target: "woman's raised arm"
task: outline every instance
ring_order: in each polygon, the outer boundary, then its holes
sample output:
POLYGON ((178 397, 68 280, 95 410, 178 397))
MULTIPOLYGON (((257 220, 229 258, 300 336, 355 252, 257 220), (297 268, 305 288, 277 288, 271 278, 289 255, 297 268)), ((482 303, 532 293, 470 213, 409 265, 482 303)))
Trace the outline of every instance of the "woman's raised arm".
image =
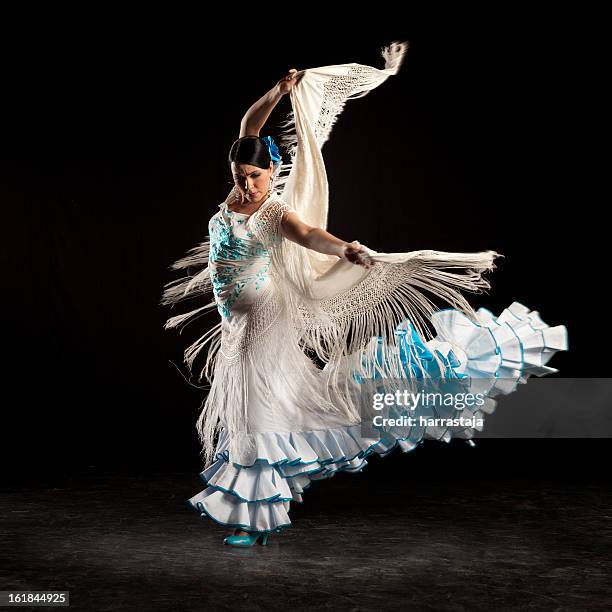
POLYGON ((250 136, 259 136, 260 132, 274 108, 283 96, 291 90, 300 79, 302 73, 298 73, 296 69, 292 68, 285 77, 279 81, 265 94, 250 107, 245 114, 241 122, 240 132, 239 137, 250 136))
POLYGON ((358 241, 346 242, 321 228, 311 226, 303 222, 297 213, 288 211, 283 216, 280 228, 281 233, 284 237, 305 247, 318 252, 336 256, 340 258, 345 258, 352 263, 368 268, 372 266, 372 262, 368 253, 364 250, 358 241))

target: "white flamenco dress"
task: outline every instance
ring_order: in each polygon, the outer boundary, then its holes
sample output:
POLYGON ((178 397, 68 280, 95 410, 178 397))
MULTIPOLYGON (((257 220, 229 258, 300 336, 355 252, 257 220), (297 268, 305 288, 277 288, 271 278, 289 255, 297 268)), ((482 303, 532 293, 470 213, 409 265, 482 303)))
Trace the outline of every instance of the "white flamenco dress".
POLYGON ((197 424, 205 464, 201 476, 207 486, 187 502, 200 513, 221 524, 254 532, 279 531, 290 525, 290 501, 302 502, 302 492, 315 480, 325 479, 339 471, 360 472, 373 452, 384 456, 398 446, 406 453, 428 438, 447 441, 454 437, 471 440, 484 415, 495 410, 495 395, 511 393, 531 375, 541 376, 558 371, 545 365, 555 352, 568 349, 565 325, 550 327, 535 313, 516 301, 498 317, 483 308, 474 311, 461 292, 480 292, 490 286, 483 273, 494 268, 495 252, 455 253, 428 250, 403 253, 380 253, 367 248, 374 264, 369 270, 337 258, 310 251, 284 238, 279 228, 285 211, 295 211, 309 225, 327 227, 328 191, 321 149, 347 99, 364 95, 399 70, 408 44, 396 43, 382 50, 386 63, 384 70, 358 64, 347 64, 306 70, 291 92, 293 113, 282 141, 290 150, 291 162, 277 168, 279 186, 252 216, 232 211, 227 207, 236 194, 234 188, 210 220, 208 238, 171 267, 188 270, 187 276, 167 284, 161 304, 175 305, 185 299, 213 294, 212 300, 189 312, 169 318, 165 328, 179 327, 216 308, 221 320, 184 351, 190 371, 199 353, 208 346, 206 361, 199 376, 211 383, 197 424), (479 406, 417 407, 410 416, 441 418, 409 427, 371 427, 371 391, 394 393, 400 386, 415 391, 424 380, 450 382, 456 388, 481 390, 486 401, 479 406), (449 304, 451 308, 437 310, 427 293, 449 304), (460 414, 466 418, 457 425, 446 419, 460 414), (313 360, 315 355, 325 365, 321 370, 313 360), (199 265, 198 274, 188 274, 199 265))

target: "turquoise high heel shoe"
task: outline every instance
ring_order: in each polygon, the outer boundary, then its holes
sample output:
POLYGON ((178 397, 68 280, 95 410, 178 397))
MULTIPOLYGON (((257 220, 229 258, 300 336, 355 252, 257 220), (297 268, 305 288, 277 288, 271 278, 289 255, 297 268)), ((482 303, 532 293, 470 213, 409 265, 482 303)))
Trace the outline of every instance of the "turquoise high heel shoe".
POLYGON ((267 541, 269 533, 251 532, 246 535, 237 535, 227 536, 224 540, 225 544, 242 547, 249 547, 258 542, 262 545, 267 545, 267 541))

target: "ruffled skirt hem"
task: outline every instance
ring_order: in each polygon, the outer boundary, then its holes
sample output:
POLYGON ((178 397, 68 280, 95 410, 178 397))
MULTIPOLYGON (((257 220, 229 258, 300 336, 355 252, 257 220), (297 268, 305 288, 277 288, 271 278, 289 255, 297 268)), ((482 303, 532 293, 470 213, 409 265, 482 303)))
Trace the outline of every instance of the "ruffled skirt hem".
MULTIPOLYGON (((348 453, 348 447, 340 456, 304 461, 288 458, 271 462, 266 458, 259 458, 252 465, 244 466, 230 462, 226 451, 220 454, 215 462, 199 475, 208 487, 187 501, 203 517, 208 517, 219 524, 252 532, 279 532, 292 524, 288 515, 290 502, 303 503, 302 493, 315 481, 327 479, 339 472, 360 473, 368 463, 366 458, 374 453, 384 457, 398 447, 407 453, 423 442, 415 443, 407 439, 382 439, 370 444, 366 439, 356 438, 355 430, 359 430, 359 425, 331 430, 287 433, 295 440, 298 436, 302 438, 302 448, 308 444, 307 439, 333 436, 337 442, 349 438, 354 441, 361 440, 362 448, 354 454, 348 453)), ((270 432, 278 439, 282 432, 270 432)), ((324 454, 332 454, 328 446, 324 454)), ((339 442, 335 448, 342 448, 339 442)), ((316 451, 310 446, 311 452, 316 451)))

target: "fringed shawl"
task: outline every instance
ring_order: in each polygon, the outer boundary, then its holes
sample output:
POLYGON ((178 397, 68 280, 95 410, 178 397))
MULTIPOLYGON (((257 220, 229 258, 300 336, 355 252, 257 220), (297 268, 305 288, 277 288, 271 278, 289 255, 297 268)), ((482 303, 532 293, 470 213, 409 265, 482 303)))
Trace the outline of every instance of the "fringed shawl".
MULTIPOLYGON (((381 337, 392 344, 398 323, 409 319, 423 340, 433 337, 427 325, 436 307, 424 290, 476 321, 476 313, 461 292, 479 292, 491 286, 481 273, 495 268, 494 259, 501 255, 492 250, 475 253, 457 253, 429 250, 400 253, 380 253, 362 245, 376 263, 372 269, 366 269, 334 256, 320 253, 285 240, 273 254, 275 266, 287 281, 284 285, 295 325, 301 331, 303 344, 313 349, 321 360, 328 362, 360 350, 373 338, 381 337)), ((315 227, 328 228, 329 192, 326 170, 321 150, 347 101, 364 96, 399 71, 408 48, 408 42, 395 42, 380 50, 386 66, 382 69, 355 63, 335 65, 305 70, 290 94, 293 109, 284 123, 279 142, 289 150, 290 162, 281 166, 277 186, 284 202, 298 213, 303 221, 315 227)), ((390 355, 388 375, 403 377, 399 360, 394 365, 390 355)))

